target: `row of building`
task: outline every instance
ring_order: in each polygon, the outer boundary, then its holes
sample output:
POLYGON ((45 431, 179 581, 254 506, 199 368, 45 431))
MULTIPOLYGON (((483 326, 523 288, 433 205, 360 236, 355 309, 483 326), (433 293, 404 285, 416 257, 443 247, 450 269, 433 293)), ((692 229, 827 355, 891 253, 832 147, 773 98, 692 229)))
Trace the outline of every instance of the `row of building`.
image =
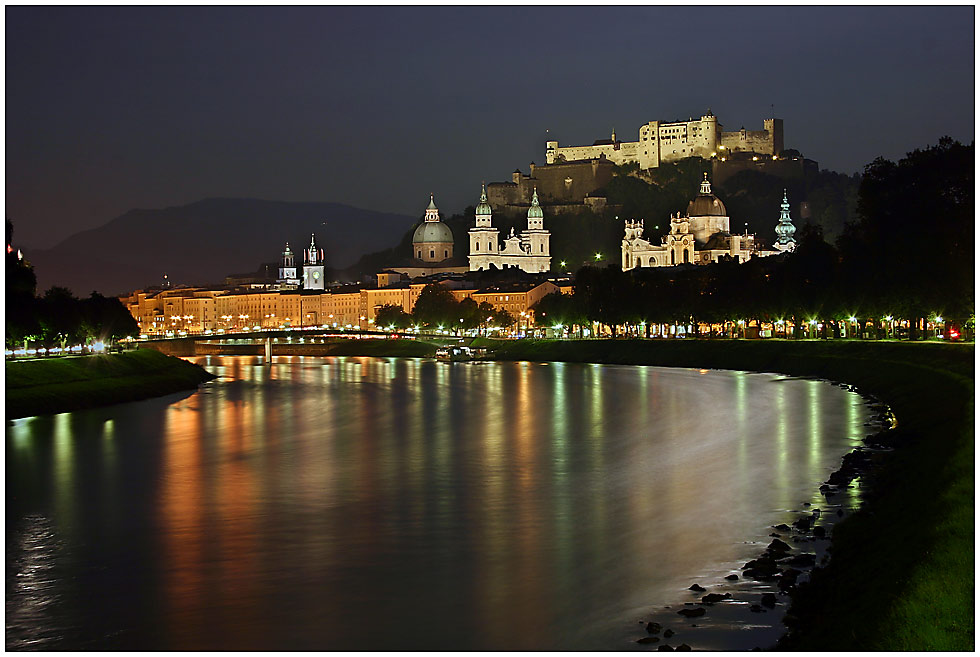
POLYGON ((373 329, 378 311, 384 306, 395 306, 410 314, 425 285, 437 282, 450 290, 458 302, 469 298, 478 303, 487 302, 498 311, 506 311, 516 322, 529 323, 534 322, 534 306, 546 295, 555 292, 572 293, 571 283, 566 279, 546 279, 542 277, 527 281, 483 287, 459 275, 447 275, 426 280, 403 280, 399 274, 387 271, 377 274, 377 285, 350 285, 321 290, 277 289, 229 289, 183 288, 137 291, 120 299, 139 324, 141 334, 149 336, 166 334, 218 332, 251 328, 320 327, 368 330, 373 329))

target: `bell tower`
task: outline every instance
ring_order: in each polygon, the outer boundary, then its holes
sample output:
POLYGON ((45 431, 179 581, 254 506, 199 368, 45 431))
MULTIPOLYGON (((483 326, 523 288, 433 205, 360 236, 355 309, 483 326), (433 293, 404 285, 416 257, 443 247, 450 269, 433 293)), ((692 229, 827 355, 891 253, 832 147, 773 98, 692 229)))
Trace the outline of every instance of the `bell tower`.
POLYGON ((324 259, 323 250, 317 247, 315 240, 315 235, 311 233, 311 241, 310 245, 304 252, 303 279, 303 285, 304 289, 324 290, 324 259))

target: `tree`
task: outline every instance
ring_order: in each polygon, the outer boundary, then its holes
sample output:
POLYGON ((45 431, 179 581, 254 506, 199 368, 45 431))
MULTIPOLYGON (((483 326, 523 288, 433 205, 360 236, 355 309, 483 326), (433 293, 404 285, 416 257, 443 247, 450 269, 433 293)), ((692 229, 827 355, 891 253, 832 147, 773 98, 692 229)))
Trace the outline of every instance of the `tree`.
POLYGON ((413 319, 411 315, 404 312, 401 306, 387 304, 380 307, 377 312, 375 318, 375 325, 379 327, 394 327, 398 329, 402 329, 407 328, 413 324, 413 319))
POLYGON ((443 286, 438 284, 429 284, 421 292, 415 304, 412 315, 416 322, 428 327, 448 327, 459 323, 460 315, 459 304, 451 292, 443 286))

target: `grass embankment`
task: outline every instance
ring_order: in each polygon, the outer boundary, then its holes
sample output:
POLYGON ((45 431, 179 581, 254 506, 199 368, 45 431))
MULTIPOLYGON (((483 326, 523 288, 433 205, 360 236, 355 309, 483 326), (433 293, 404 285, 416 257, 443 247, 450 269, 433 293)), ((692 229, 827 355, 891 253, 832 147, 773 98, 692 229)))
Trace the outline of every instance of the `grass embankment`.
POLYGON ((830 566, 815 572, 811 583, 796 590, 786 623, 790 631, 778 647, 799 650, 974 650, 974 345, 856 342, 784 341, 657 341, 607 340, 603 341, 547 341, 481 342, 495 350, 497 359, 638 364, 765 371, 824 378, 850 383, 891 406, 899 426, 886 434, 897 449, 880 457, 874 471, 865 477, 865 502, 863 510, 838 525, 834 533, 830 566))
POLYGON ((140 400, 192 389, 201 383, 215 377, 201 368, 183 360, 165 355, 153 350, 143 349, 135 352, 70 358, 54 358, 45 360, 9 361, 5 364, 6 394, 6 415, 7 419, 72 411, 117 403, 140 400))

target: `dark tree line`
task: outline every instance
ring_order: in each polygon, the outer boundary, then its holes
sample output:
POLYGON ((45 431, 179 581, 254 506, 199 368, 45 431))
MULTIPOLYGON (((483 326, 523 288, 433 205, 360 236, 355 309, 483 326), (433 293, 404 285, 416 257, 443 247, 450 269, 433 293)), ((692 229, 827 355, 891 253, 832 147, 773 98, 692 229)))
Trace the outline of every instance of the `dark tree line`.
POLYGON ((580 325, 595 322, 611 327, 668 324, 730 324, 737 327, 737 321, 779 322, 797 326, 797 335, 812 322, 822 325, 825 337, 831 337, 839 322, 851 319, 879 326, 886 317, 910 322, 909 338, 920 337, 916 329, 937 315, 972 329, 974 310, 974 148, 943 137, 937 145, 910 153, 897 163, 878 158, 866 167, 858 195, 857 220, 848 224, 834 246, 825 242, 820 228, 808 223, 797 233, 798 249, 790 254, 753 259, 743 264, 729 262, 661 268, 642 268, 623 273, 618 266, 581 268, 575 276, 575 296, 548 295, 538 306, 536 316, 542 325, 580 325))
POLYGON ((20 347, 27 341, 37 346, 50 347, 61 347, 95 341, 109 342, 124 337, 138 335, 138 324, 118 299, 105 297, 93 291, 88 298, 78 299, 66 288, 52 287, 40 297, 36 296, 36 277, 28 261, 22 258, 16 249, 10 247, 13 231, 11 222, 7 219, 6 297, 5 343, 8 348, 20 347))

